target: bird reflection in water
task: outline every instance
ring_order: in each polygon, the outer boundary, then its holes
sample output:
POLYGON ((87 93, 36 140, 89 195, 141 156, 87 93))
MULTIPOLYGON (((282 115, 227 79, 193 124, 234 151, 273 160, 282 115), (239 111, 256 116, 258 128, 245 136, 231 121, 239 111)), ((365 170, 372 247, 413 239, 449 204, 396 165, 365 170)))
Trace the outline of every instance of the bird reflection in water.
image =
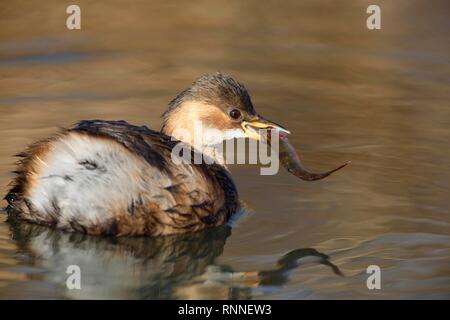
POLYGON ((277 266, 273 270, 238 272, 228 267, 216 264, 215 260, 222 254, 227 239, 231 234, 231 227, 226 225, 190 234, 151 238, 147 237, 129 238, 104 238, 75 233, 67 233, 23 222, 16 221, 9 218, 13 239, 17 242, 20 252, 25 254, 33 265, 43 270, 42 274, 43 280, 55 286, 59 296, 71 299, 249 299, 255 296, 256 292, 269 288, 273 290, 287 284, 290 271, 307 263, 319 263, 327 266, 337 275, 342 275, 338 267, 331 263, 328 256, 311 248, 298 249, 291 251, 278 260, 277 266), (67 268, 71 265, 78 265, 81 270, 81 290, 70 290, 66 288, 67 268))

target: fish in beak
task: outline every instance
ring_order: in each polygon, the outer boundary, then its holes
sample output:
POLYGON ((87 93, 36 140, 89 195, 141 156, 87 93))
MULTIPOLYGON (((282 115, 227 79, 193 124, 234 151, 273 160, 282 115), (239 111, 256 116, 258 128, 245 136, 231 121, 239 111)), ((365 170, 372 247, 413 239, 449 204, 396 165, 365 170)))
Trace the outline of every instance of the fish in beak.
POLYGON ((290 132, 282 126, 270 121, 265 119, 261 117, 260 116, 257 120, 253 121, 242 121, 241 125, 245 133, 250 139, 254 139, 258 141, 262 140, 261 139, 260 129, 273 130, 277 130, 281 133, 286 134, 290 134, 290 132))
POLYGON ((280 125, 276 124, 261 117, 254 121, 243 121, 241 125, 244 131, 249 138, 254 139, 258 141, 265 140, 270 144, 272 135, 268 134, 264 139, 260 132, 260 129, 265 129, 269 131, 276 130, 279 132, 279 155, 280 161, 286 170, 292 174, 306 181, 311 181, 320 180, 348 165, 350 161, 343 164, 334 169, 320 173, 309 172, 302 164, 298 153, 292 145, 288 142, 287 135, 291 133, 280 125))

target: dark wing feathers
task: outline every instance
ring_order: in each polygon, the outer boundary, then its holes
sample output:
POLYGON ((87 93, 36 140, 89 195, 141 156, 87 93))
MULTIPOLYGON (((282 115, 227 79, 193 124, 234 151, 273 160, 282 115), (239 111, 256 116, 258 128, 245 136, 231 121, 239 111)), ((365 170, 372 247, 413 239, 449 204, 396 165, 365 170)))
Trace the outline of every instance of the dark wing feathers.
POLYGON ((170 151, 177 142, 171 140, 171 138, 156 131, 150 129, 145 126, 137 126, 131 125, 124 121, 85 120, 76 124, 76 126, 69 131, 74 131, 85 132, 94 135, 102 136, 111 138, 120 143, 131 151, 132 153, 141 155, 149 164, 161 170, 166 170, 168 165, 166 159, 163 155, 165 152, 170 151))

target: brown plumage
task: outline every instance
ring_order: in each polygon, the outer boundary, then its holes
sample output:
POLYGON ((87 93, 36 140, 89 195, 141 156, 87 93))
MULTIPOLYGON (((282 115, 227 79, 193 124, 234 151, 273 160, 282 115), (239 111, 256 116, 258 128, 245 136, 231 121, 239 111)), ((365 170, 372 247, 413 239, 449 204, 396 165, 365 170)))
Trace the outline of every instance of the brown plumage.
POLYGON ((9 204, 9 212, 21 219, 51 227, 97 235, 131 236, 144 235, 161 235, 187 233, 223 224, 240 208, 236 188, 226 167, 220 164, 220 158, 215 164, 173 163, 171 159, 171 151, 180 142, 195 147, 191 154, 197 153, 206 158, 217 156, 209 152, 210 144, 230 138, 247 137, 249 128, 254 122, 256 128, 282 128, 263 119, 255 112, 249 95, 244 86, 229 77, 217 73, 202 77, 181 93, 171 102, 168 110, 165 114, 162 132, 153 131, 144 126, 133 126, 124 121, 109 121, 93 120, 83 121, 51 138, 35 143, 20 155, 16 177, 6 198, 9 204), (193 133, 193 124, 196 120, 206 127, 218 130, 219 135, 205 133, 203 138, 209 143, 195 144, 193 140, 177 133, 177 129, 184 129, 189 133, 193 133))
MULTIPOLYGON (((73 128, 62 132, 55 137, 35 143, 18 156, 24 158, 20 161, 17 176, 7 197, 10 208, 25 220, 54 227, 59 227, 69 231, 76 231, 99 235, 151 235, 174 234, 200 230, 212 226, 223 224, 238 208, 238 198, 235 186, 228 172, 220 165, 193 164, 189 166, 192 171, 191 179, 187 179, 184 166, 173 166, 169 163, 171 150, 178 141, 173 141, 167 136, 144 127, 133 126, 123 121, 82 121, 73 128), (146 200, 138 194, 124 207, 112 205, 109 209, 114 210, 112 219, 107 222, 86 224, 79 217, 61 225, 59 218, 59 207, 53 202, 54 211, 43 217, 27 198, 32 188, 36 187, 36 179, 42 166, 41 162, 52 149, 51 145, 72 135, 80 135, 101 140, 110 140, 124 147, 123 152, 130 152, 130 156, 137 156, 142 160, 142 164, 163 172, 170 178, 171 184, 164 187, 175 200, 176 205, 165 209, 161 208, 156 201, 146 200)), ((101 172, 107 168, 99 168, 96 161, 78 161, 87 170, 101 172)), ((71 183, 74 178, 69 175, 62 178, 71 183)))

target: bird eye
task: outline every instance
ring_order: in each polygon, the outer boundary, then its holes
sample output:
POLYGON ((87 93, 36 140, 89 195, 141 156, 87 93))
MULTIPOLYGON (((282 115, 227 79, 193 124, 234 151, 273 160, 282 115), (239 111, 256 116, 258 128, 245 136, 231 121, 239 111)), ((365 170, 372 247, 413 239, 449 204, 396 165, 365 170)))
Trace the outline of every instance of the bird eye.
POLYGON ((240 118, 241 117, 241 113, 238 109, 235 109, 231 110, 229 114, 230 114, 230 117, 236 120, 240 118))

